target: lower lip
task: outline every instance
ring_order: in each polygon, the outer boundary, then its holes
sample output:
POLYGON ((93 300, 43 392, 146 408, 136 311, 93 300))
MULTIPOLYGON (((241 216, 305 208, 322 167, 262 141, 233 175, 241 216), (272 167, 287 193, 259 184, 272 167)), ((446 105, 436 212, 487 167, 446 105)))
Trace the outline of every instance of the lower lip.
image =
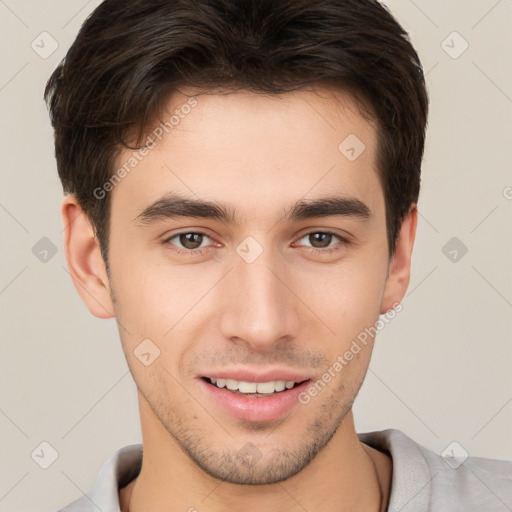
POLYGON ((235 417, 246 421, 262 423, 280 419, 298 403, 298 397, 302 391, 308 387, 309 380, 305 381, 291 389, 261 397, 247 396, 231 392, 225 388, 220 388, 199 378, 200 384, 209 397, 216 401, 223 410, 235 417))

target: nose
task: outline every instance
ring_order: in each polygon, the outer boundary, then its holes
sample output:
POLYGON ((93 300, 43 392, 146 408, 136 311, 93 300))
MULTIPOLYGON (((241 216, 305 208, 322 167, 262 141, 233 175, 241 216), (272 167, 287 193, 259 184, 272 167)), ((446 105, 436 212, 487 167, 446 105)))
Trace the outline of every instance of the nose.
POLYGON ((269 249, 264 251, 255 261, 249 263, 235 254, 234 261, 234 267, 227 277, 229 282, 224 289, 229 295, 225 300, 220 324, 223 336, 233 342, 250 346, 253 350, 263 352, 275 349, 277 345, 290 341, 296 338, 298 334, 300 313, 300 302, 295 296, 290 284, 292 280, 289 267, 269 249))

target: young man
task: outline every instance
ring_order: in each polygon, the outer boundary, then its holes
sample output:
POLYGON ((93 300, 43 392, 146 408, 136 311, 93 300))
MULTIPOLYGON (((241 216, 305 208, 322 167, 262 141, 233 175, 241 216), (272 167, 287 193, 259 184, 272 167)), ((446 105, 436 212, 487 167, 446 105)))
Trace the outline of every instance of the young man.
POLYGON ((476 458, 452 465, 397 430, 356 434, 351 408, 367 370, 378 324, 392 317, 407 289, 417 221, 417 207, 428 104, 421 64, 403 29, 383 6, 374 0, 105 0, 85 23, 65 59, 50 78, 45 94, 54 126, 58 169, 66 194, 62 208, 68 266, 78 292, 94 316, 117 319, 122 346, 138 390, 143 443, 118 450, 104 465, 90 494, 61 509, 67 512, 285 511, 453 511, 512 510, 512 463, 476 458))

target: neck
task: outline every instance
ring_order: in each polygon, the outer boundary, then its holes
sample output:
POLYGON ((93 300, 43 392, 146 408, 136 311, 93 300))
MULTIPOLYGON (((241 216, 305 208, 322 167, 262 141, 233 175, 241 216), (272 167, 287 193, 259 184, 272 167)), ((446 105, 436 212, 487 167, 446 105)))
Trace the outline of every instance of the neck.
POLYGON ((151 413, 141 403, 141 413, 144 453, 141 471, 137 479, 121 491, 121 512, 141 512, 148 509, 154 512, 194 511, 207 512, 219 512, 227 510, 253 512, 264 510, 270 512, 285 510, 289 511, 320 510, 324 512, 372 511, 379 512, 385 508, 389 495, 391 464, 389 457, 360 443, 355 430, 352 413, 348 413, 332 439, 302 471, 282 482, 266 485, 240 485, 224 482, 209 475, 196 465, 162 426, 159 422, 144 422, 144 416, 151 413))

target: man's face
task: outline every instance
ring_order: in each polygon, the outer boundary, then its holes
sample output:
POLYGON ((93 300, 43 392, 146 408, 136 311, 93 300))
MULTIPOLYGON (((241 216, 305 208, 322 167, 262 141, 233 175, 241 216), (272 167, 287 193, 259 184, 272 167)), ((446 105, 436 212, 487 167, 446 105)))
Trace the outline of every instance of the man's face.
MULTIPOLYGON (((323 90, 322 95, 304 91, 273 97, 248 93, 198 95, 192 108, 180 108, 189 98, 176 92, 167 106, 170 113, 180 110, 179 122, 166 134, 112 191, 109 255, 110 281, 123 348, 144 404, 143 431, 163 427, 191 458, 212 476, 238 483, 272 483, 298 473, 330 440, 349 411, 366 373, 372 347, 369 341, 305 406, 296 399, 324 374, 350 347, 353 340, 391 306, 383 303, 388 265, 384 196, 375 166, 376 131, 344 94, 323 90), (234 218, 170 215, 171 207, 162 200, 173 194, 190 200, 219 204, 234 218), (302 208, 303 215, 290 215, 297 203, 329 198, 352 200, 325 217, 325 204, 314 212, 302 208), (254 389, 242 383, 240 391, 217 388, 209 378, 262 383, 260 397, 240 392, 254 389), (305 381, 302 385, 268 394, 273 381, 305 381)), ((118 159, 118 169, 135 153, 125 150, 118 159)))

